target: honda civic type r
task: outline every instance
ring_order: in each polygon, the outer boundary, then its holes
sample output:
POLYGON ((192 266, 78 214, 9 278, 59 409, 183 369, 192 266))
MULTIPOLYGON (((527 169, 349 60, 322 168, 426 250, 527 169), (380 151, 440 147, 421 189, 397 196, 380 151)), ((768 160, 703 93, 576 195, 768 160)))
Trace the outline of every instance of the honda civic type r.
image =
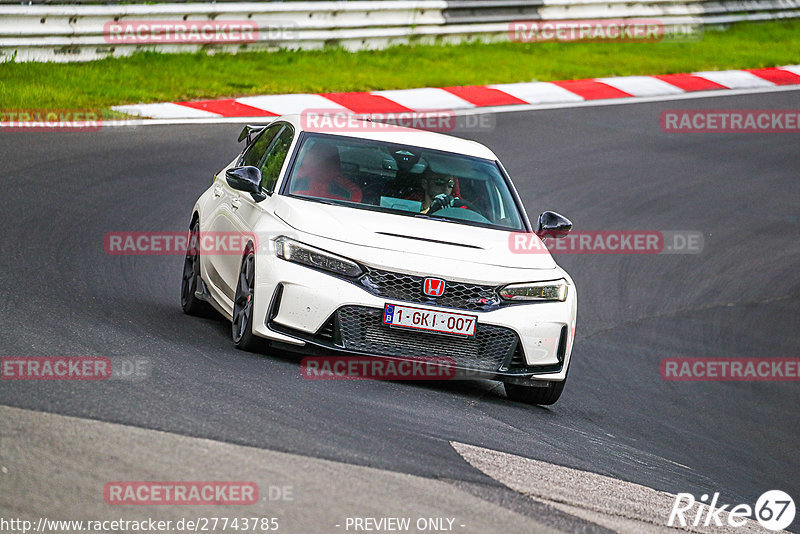
POLYGON ((573 224, 555 212, 543 212, 533 227, 507 174, 493 152, 479 143, 431 132, 390 125, 370 126, 332 133, 306 128, 301 116, 283 116, 264 126, 246 126, 238 140, 247 142, 243 151, 214 177, 212 184, 194 204, 184 268, 181 299, 184 312, 200 316, 212 307, 232 321, 232 338, 237 348, 260 351, 272 346, 307 352, 378 357, 412 361, 438 359, 453 368, 456 377, 502 380, 509 399, 535 404, 552 404, 561 396, 567 376, 574 337, 577 303, 575 285, 542 245, 538 254, 516 254, 510 245, 518 232, 528 239, 565 236, 573 224), (247 236, 235 253, 198 246, 208 233, 247 236))

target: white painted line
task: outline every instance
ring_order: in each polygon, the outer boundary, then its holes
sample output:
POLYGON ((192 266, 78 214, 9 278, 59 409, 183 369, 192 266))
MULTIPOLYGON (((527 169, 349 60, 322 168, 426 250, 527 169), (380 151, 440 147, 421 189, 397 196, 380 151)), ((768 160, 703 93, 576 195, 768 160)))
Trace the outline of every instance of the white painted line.
POLYGON ((786 70, 795 74, 800 75, 800 65, 789 65, 791 66, 788 66, 778 67, 783 70, 786 70))
POLYGON ((449 92, 439 88, 419 88, 417 89, 374 91, 370 94, 380 95, 403 106, 416 111, 437 110, 452 110, 476 107, 473 104, 449 92))
POLYGON ((624 77, 616 77, 596 78, 597 81, 602 82, 634 96, 651 96, 677 94, 683 94, 685 91, 660 79, 648 76, 628 76, 624 77))
POLYGON ((156 103, 154 104, 141 104, 117 106, 112 107, 113 110, 134 115, 145 117, 155 117, 167 119, 203 118, 222 117, 222 115, 215 113, 197 109, 172 103, 156 103))
MULTIPOLYGON (((621 105, 632 105, 655 102, 689 100, 695 99, 776 93, 791 91, 800 91, 800 86, 775 86, 767 88, 763 88, 732 90, 717 90, 689 92, 678 95, 664 95, 648 97, 582 101, 578 102, 480 107, 453 111, 455 116, 474 115, 496 113, 527 112, 534 111, 582 107, 595 107, 621 105)), ((218 117, 196 118, 162 119, 143 119, 103 121, 103 127, 127 127, 159 125, 218 124, 222 123, 241 124, 270 122, 271 117, 255 116, 257 117, 218 117)))
POLYGON ((280 115, 293 114, 297 114, 311 110, 327 110, 350 111, 350 110, 318 94, 286 94, 282 95, 271 95, 244 97, 236 99, 237 102, 273 113, 280 115))
POLYGON ((772 87, 776 85, 769 81, 759 77, 749 72, 738 70, 728 70, 726 71, 706 71, 693 73, 693 75, 702 77, 706 79, 732 89, 740 89, 766 87, 772 87))
POLYGON ((499 90, 526 102, 533 104, 573 102, 583 102, 584 98, 555 84, 547 82, 533 82, 529 83, 501 84, 487 86, 499 90))
MULTIPOLYGON (((675 495, 599 474, 556 465, 507 453, 456 442, 450 442, 454 449, 471 465, 485 474, 517 492, 567 513, 606 527, 622 534, 659 533, 673 533, 677 531, 708 532, 734 534, 761 534, 766 530, 755 521, 747 520, 742 526, 732 527, 727 524, 728 512, 717 514, 724 526, 704 527, 705 514, 698 527, 692 526, 698 507, 694 506, 692 513, 685 513, 686 527, 681 529, 667 525, 675 500, 675 495)), ((722 497, 726 496, 723 488, 719 488, 722 497)))

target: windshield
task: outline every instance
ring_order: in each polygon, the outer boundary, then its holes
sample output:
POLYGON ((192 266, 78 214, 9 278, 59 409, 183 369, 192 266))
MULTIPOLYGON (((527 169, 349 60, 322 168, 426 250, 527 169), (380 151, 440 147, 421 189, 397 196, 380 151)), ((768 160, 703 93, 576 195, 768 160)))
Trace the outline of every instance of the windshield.
POLYGON ((319 134, 307 134, 283 190, 293 196, 323 200, 334 204, 419 217, 430 217, 464 224, 524 231, 522 217, 507 184, 496 163, 489 160, 445 152, 391 143, 319 134))

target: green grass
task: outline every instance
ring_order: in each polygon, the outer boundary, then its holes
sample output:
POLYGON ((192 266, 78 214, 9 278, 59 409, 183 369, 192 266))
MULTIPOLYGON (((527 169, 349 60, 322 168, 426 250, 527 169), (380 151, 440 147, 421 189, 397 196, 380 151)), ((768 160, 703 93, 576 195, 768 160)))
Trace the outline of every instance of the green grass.
POLYGON ((220 98, 259 94, 397 89, 419 87, 558 80, 607 76, 655 74, 739 68, 756 68, 800 63, 800 20, 735 25, 724 31, 707 30, 702 40, 696 42, 670 43, 575 42, 571 43, 475 43, 456 45, 394 47, 386 50, 351 53, 340 49, 309 51, 250 52, 229 55, 141 53, 127 58, 114 58, 85 63, 55 64, 9 62, 0 64, 0 109, 29 108, 107 108, 116 104, 220 98))

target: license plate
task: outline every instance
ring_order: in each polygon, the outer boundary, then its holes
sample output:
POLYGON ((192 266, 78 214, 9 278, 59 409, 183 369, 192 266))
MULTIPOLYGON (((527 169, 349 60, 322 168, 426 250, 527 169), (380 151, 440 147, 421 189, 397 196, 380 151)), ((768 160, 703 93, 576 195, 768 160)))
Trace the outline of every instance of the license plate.
POLYGON ((389 326, 468 336, 474 336, 478 316, 455 313, 437 311, 421 308, 406 306, 386 304, 383 316, 383 323, 389 326))

